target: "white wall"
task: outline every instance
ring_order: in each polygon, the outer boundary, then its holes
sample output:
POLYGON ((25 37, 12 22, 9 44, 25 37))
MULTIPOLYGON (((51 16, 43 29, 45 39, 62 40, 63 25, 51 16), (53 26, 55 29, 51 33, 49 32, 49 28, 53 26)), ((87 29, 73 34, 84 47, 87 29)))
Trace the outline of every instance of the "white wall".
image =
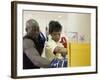
POLYGON ((75 13, 77 14, 73 13, 71 14, 69 14, 68 17, 68 23, 67 21, 68 25, 67 23, 68 29, 67 27, 68 32, 77 32, 78 34, 78 42, 82 42, 80 38, 81 37, 85 36, 84 37, 84 42, 90 42, 90 35, 91 37, 90 31, 91 29, 90 24, 91 24, 90 21, 91 21, 90 17, 91 19, 90 14, 83 14, 75 13))
POLYGON ((54 12, 50 12, 36 11, 23 11, 23 16, 24 14, 23 19, 23 23, 24 23, 23 27, 24 31, 23 29, 24 32, 23 35, 27 34, 26 33, 25 29, 26 25, 25 25, 27 20, 32 19, 34 19, 39 23, 40 29, 45 35, 46 30, 45 32, 46 27, 48 27, 49 22, 52 20, 56 20, 60 22, 63 27, 63 29, 62 33, 66 35, 66 36, 70 38, 68 35, 70 35, 67 33, 71 32, 75 32, 79 34, 77 34, 78 40, 78 42, 81 42, 80 37, 83 36, 84 38, 84 42, 90 42, 90 35, 91 37, 90 32, 91 28, 90 26, 91 18, 90 20, 91 16, 90 14, 80 13, 68 13, 54 12))
MULTIPOLYGON (((11 64, 11 5, 10 7, 11 3, 10 4, 11 0, 0 0, 0 80, 15 80, 10 78, 11 64)), ((98 64, 99 71, 98 74, 94 74, 82 75, 64 76, 57 77, 53 77, 37 78, 28 78, 24 80, 100 80, 100 64, 98 64)), ((98 13, 99 15, 100 13, 100 1, 98 0, 30 0, 32 1, 36 1, 40 2, 39 1, 55 3, 58 2, 56 3, 72 4, 78 4, 82 5, 80 4, 89 5, 97 5, 99 6, 98 13)), ((100 46, 100 36, 98 39, 98 49, 100 46)), ((99 60, 100 62, 100 55, 98 51, 98 63, 100 63, 99 60)), ((98 19, 99 21, 97 22, 100 22, 100 17, 98 14, 98 19)), ((98 30, 100 30, 99 28, 100 24, 98 26, 98 30)), ((98 31, 99 36, 100 35, 100 31, 98 31)), ((100 49, 98 50, 99 52, 100 50, 100 49)), ((20 79, 23 80, 25 79, 20 79)))

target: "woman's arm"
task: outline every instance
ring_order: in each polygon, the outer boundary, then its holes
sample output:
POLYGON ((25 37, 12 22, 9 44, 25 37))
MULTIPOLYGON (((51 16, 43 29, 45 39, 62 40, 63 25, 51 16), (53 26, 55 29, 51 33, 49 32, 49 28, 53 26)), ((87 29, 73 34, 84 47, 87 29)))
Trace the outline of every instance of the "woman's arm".
POLYGON ((55 53, 60 53, 64 58, 67 54, 67 49, 63 47, 59 47, 57 46, 54 50, 55 53))
POLYGON ((57 46, 56 48, 55 46, 54 52, 59 53, 67 53, 67 49, 66 48, 57 46))

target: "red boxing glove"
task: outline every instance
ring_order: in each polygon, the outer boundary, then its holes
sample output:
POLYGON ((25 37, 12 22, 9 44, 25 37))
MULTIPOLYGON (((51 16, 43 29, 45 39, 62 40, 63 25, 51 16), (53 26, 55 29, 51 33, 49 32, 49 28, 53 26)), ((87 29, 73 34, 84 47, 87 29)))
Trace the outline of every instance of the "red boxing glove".
POLYGON ((67 41, 65 37, 61 37, 61 39, 60 44, 61 42, 66 49, 67 47, 67 41))

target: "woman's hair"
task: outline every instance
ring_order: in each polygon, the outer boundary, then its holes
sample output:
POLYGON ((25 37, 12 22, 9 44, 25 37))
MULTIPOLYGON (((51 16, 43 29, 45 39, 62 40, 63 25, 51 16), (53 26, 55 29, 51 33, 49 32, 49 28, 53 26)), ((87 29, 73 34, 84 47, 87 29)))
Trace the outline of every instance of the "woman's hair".
POLYGON ((57 21, 52 21, 54 20, 50 21, 49 26, 49 34, 51 34, 53 32, 61 32, 62 30, 62 25, 57 21))

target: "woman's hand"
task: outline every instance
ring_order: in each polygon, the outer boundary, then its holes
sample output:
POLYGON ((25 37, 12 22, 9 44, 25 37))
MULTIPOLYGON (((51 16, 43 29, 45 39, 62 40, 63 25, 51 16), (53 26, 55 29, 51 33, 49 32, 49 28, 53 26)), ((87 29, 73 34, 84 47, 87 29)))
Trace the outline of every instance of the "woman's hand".
POLYGON ((61 39, 60 44, 61 42, 66 49, 67 47, 67 41, 65 37, 61 37, 61 39))
POLYGON ((67 49, 63 47, 59 47, 57 46, 54 50, 55 53, 64 53, 62 54, 66 53, 67 55, 67 49))

